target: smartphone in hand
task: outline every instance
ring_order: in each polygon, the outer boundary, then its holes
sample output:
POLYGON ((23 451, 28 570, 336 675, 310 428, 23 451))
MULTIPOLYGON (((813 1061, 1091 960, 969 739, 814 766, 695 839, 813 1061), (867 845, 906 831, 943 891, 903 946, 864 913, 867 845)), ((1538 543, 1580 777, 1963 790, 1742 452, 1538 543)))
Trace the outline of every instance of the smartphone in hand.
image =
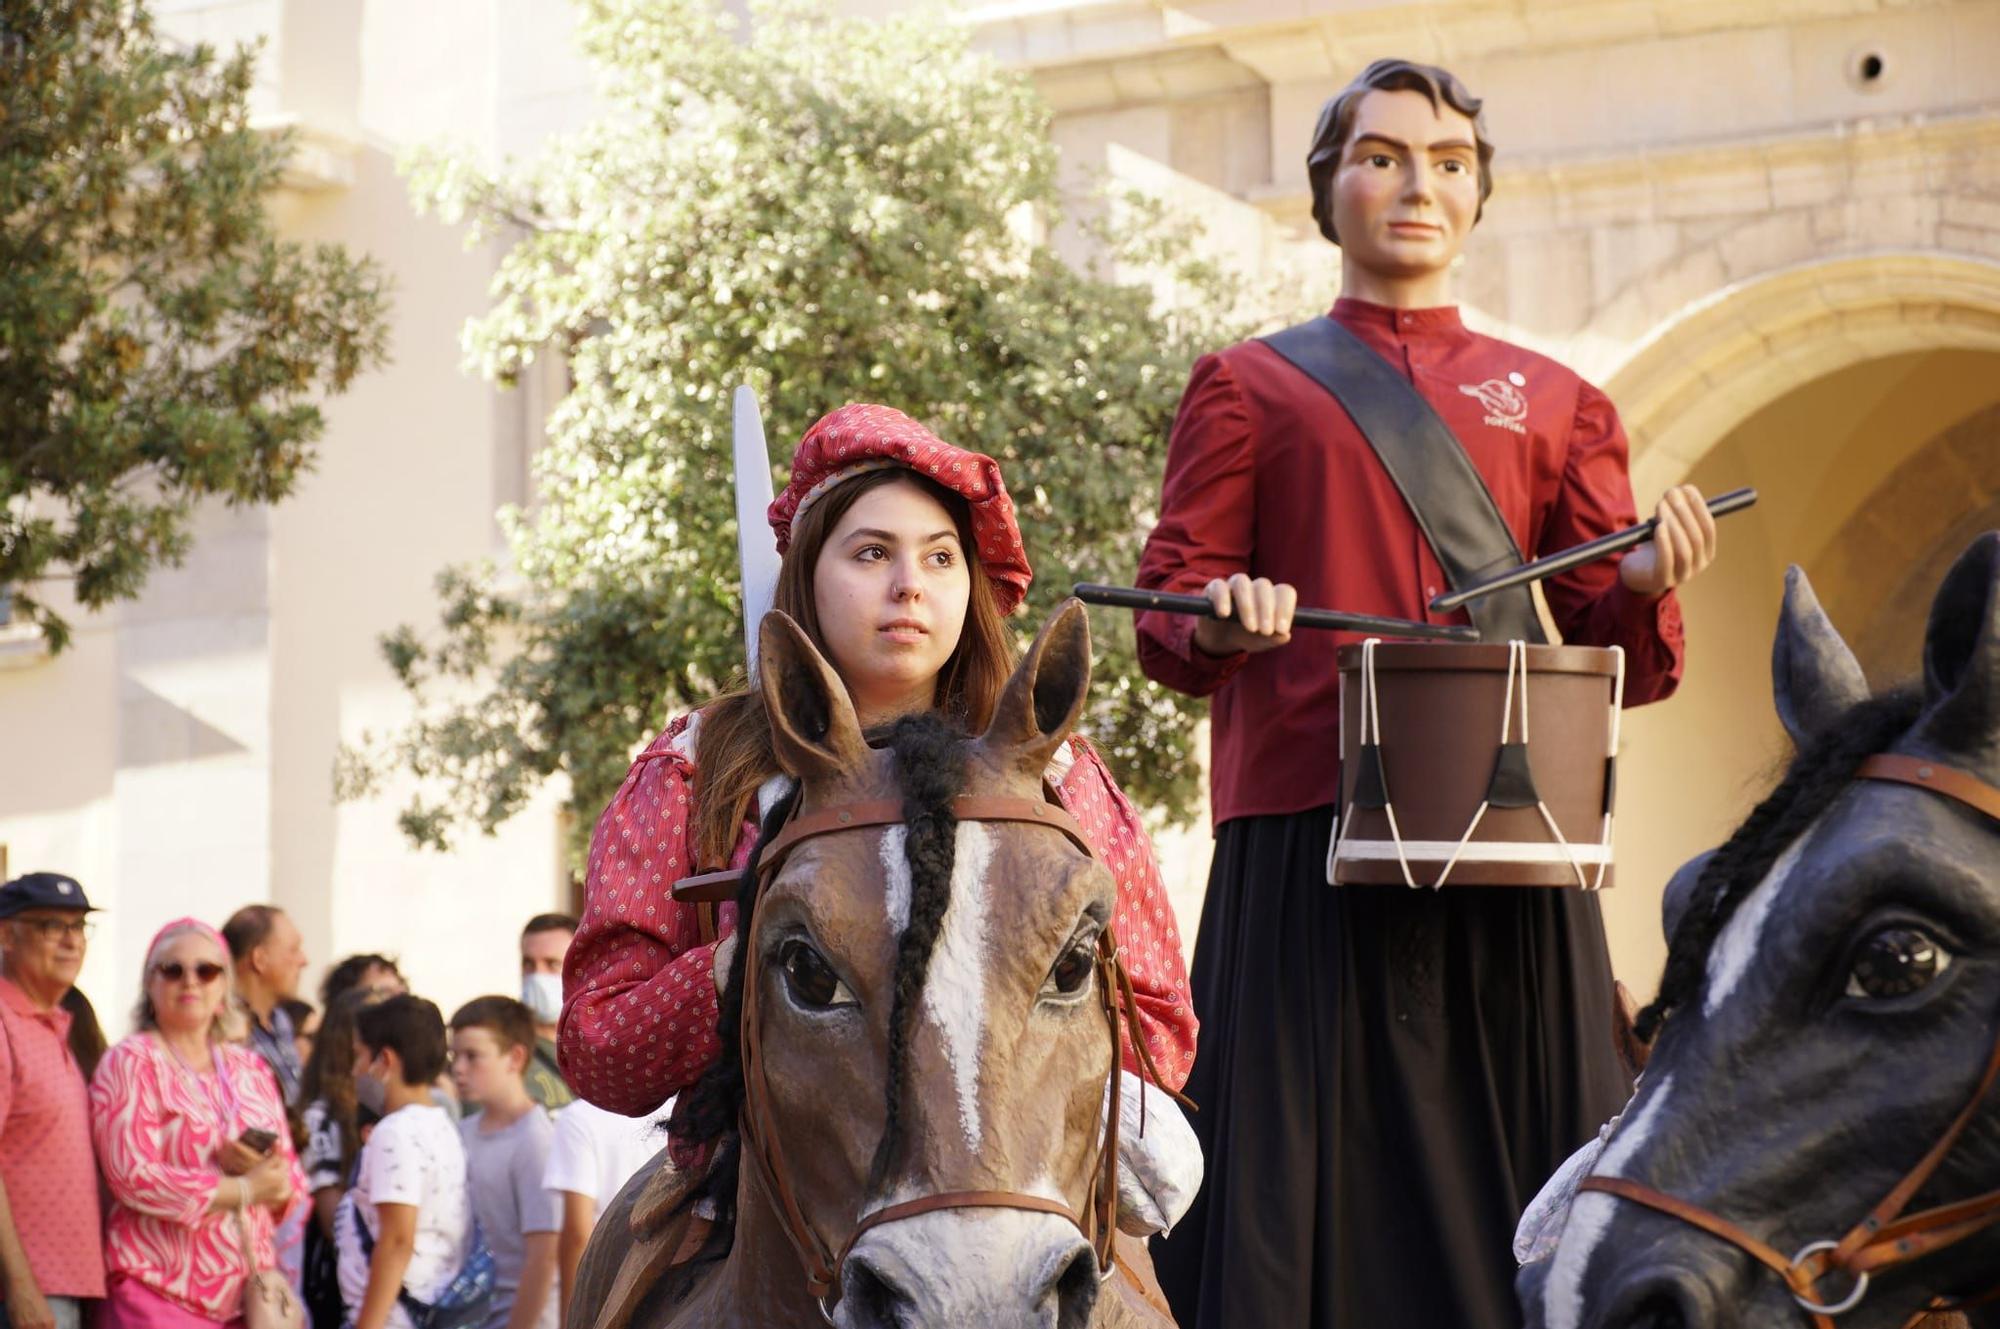
POLYGON ((260 1128, 247 1128, 239 1137, 239 1142, 247 1148, 258 1154, 268 1154, 276 1143, 276 1137, 273 1132, 260 1128))

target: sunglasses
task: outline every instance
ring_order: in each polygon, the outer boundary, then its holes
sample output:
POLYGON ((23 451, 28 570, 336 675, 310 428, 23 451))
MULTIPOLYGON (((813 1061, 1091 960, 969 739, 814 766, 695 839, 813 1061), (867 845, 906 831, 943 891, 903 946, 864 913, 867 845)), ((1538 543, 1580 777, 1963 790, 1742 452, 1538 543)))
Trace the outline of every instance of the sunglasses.
POLYGON ((189 966, 177 961, 170 961, 156 965, 154 973, 171 983, 179 983, 191 973, 199 983, 205 985, 216 981, 224 972, 224 966, 213 962, 200 962, 189 966))

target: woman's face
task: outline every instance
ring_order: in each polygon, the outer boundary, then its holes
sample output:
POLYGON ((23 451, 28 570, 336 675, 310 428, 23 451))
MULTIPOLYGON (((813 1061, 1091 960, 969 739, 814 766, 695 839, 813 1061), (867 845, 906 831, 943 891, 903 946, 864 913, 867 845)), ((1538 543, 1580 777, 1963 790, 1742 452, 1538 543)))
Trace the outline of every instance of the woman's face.
POLYGON ((197 933, 185 933, 170 939, 156 951, 147 977, 147 992, 159 1027, 170 1032, 207 1031, 227 997, 226 960, 222 950, 212 939, 197 933))
POLYGON ((936 678, 959 644, 970 594, 970 572, 951 512, 915 483, 899 481, 876 486, 855 500, 828 535, 813 573, 815 606, 822 635, 834 665, 847 684, 864 726, 932 706, 936 678))

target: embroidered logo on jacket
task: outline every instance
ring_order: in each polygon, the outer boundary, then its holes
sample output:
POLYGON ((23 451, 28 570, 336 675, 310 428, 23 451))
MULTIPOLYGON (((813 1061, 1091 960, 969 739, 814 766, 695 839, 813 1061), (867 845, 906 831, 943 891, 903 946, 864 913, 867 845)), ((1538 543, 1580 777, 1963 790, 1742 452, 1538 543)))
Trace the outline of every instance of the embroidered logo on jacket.
POLYGON ((1461 392, 1476 399, 1486 411, 1483 423, 1524 435, 1527 431, 1523 423, 1529 406, 1524 396, 1514 384, 1500 379, 1489 379, 1477 385, 1460 385, 1461 392))

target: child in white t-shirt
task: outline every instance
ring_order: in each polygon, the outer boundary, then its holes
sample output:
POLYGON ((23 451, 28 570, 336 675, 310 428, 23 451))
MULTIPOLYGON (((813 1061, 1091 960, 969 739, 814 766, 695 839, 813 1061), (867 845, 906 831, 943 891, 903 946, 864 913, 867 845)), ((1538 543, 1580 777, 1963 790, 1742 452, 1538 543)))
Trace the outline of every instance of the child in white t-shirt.
POLYGON ((464 1267, 472 1244, 473 1230, 465 1155, 458 1126, 449 1113, 432 1101, 431 1088, 448 1061, 444 1023, 434 1003, 403 994, 365 1008, 357 1016, 355 1074, 381 1083, 384 1113, 361 1152, 355 1183, 343 1199, 336 1220, 340 1291, 353 1329, 416 1329, 401 1293, 427 1304, 436 1300, 464 1267))
MULTIPOLYGON (((560 1303, 568 1306, 581 1256, 599 1217, 630 1178, 666 1144, 666 1132, 653 1118, 632 1118, 614 1114, 579 1098, 556 1113, 554 1135, 542 1184, 562 1205, 558 1253, 560 1303)), ((662 1122, 672 1108, 671 1098, 656 1116, 662 1122)))

